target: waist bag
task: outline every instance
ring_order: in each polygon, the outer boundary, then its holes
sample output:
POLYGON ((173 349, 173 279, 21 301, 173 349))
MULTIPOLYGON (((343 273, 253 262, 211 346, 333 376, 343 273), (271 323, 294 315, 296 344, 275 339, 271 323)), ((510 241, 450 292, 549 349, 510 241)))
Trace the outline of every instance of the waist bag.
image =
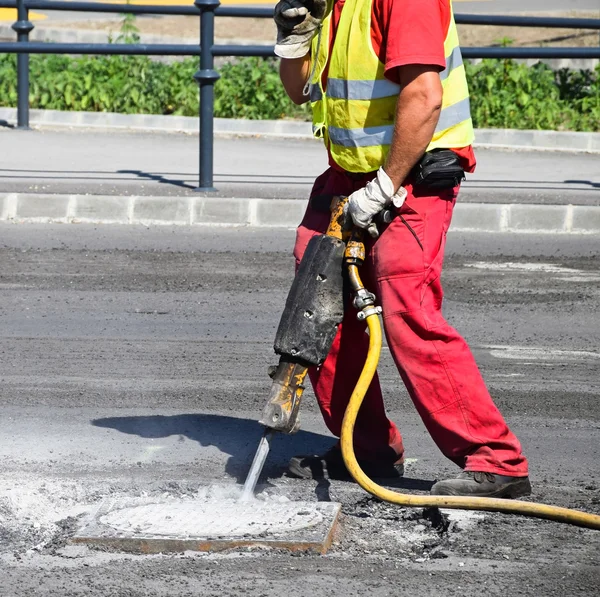
POLYGON ((439 189, 452 188, 458 186, 465 178, 464 170, 460 164, 459 155, 448 149, 436 149, 424 154, 414 167, 411 173, 415 186, 420 186, 432 189, 439 189))

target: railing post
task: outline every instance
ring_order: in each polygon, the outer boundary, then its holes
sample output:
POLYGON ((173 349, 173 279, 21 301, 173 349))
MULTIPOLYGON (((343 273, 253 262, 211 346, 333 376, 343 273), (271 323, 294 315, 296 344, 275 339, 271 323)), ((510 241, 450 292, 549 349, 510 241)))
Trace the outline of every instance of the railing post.
POLYGON ((200 63, 200 70, 195 73, 194 78, 198 81, 200 88, 200 106, 199 110, 200 126, 200 159, 199 186, 196 190, 201 192, 216 191, 213 185, 213 155, 214 151, 213 134, 214 100, 214 83, 220 76, 214 68, 214 58, 212 49, 214 42, 214 22, 215 16, 214 12, 220 4, 219 0, 195 0, 194 4, 200 9, 200 46, 201 50, 200 63))
MULTIPOLYGON (((17 54, 17 93, 18 97, 17 108, 17 128, 22 129, 29 129, 29 54, 17 54)), ((29 42, 29 33, 33 30, 34 26, 29 20, 28 9, 25 4, 25 0, 17 0, 17 21, 12 25, 12 29, 17 33, 17 42, 29 42)))

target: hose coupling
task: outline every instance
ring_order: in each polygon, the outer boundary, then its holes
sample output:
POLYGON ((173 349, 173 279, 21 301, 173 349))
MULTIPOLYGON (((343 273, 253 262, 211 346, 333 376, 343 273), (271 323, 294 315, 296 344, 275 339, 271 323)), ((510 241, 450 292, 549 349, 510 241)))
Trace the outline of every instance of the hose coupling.
POLYGON ((366 307, 373 306, 376 298, 375 295, 364 288, 359 288, 361 289, 356 290, 355 295, 353 300, 353 304, 356 309, 360 311, 366 308, 366 307))
POLYGON ((359 321, 364 321, 368 317, 372 315, 378 315, 382 313, 382 308, 379 306, 369 306, 358 312, 357 317, 359 321))

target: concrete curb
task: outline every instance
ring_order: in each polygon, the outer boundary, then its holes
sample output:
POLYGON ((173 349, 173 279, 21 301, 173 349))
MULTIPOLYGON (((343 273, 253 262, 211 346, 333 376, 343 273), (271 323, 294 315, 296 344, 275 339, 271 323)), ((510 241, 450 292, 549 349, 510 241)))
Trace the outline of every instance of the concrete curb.
MULTIPOLYGON (((235 199, 198 197, 159 197, 28 194, 0 194, 0 221, 20 223, 73 223, 158 225, 181 226, 227 226, 296 227, 301 220, 306 207, 306 201, 294 200, 235 199)), ((495 204, 471 203, 459 203, 456 208, 452 228, 459 231, 579 234, 600 234, 600 206, 495 204)))
MULTIPOLYGON (((49 110, 30 110, 30 122, 32 126, 42 126, 84 128, 98 128, 147 132, 166 132, 198 134, 199 126, 198 117, 173 116, 144 114, 140 115, 129 115, 113 113, 79 112, 68 112, 49 110)), ((560 151, 594 153, 600 153, 600 133, 503 129, 476 129, 476 146, 481 147, 551 151, 560 151)), ((313 140, 310 123, 280 120, 252 120, 216 118, 214 122, 215 135, 231 135, 297 138, 313 140)), ((15 108, 0 108, 0 120, 15 125, 17 116, 15 108)))

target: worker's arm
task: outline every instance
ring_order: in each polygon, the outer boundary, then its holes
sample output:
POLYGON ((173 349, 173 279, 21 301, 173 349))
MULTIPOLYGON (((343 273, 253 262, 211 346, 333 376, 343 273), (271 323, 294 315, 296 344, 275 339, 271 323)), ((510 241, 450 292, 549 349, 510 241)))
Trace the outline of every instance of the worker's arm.
POLYGON ((317 33, 325 16, 327 8, 327 0, 279 0, 274 9, 274 19, 277 26, 277 41, 275 45, 275 54, 281 58, 280 69, 280 77, 286 91, 293 102, 299 105, 306 103, 309 99, 303 92, 310 75, 310 59, 312 39, 317 33))
POLYGON ((280 64, 280 77, 283 85, 288 95, 293 102, 298 105, 304 104, 308 101, 309 97, 303 93, 310 74, 311 59, 310 61, 310 52, 303 57, 290 59, 282 58, 280 64))
POLYGON ((399 95, 396 111, 394 131, 388 157, 383 168, 392 181, 396 192, 407 177, 410 171, 423 154, 431 141, 440 115, 442 102, 442 88, 438 67, 425 65, 406 65, 398 68, 399 81, 402 89, 399 95))

